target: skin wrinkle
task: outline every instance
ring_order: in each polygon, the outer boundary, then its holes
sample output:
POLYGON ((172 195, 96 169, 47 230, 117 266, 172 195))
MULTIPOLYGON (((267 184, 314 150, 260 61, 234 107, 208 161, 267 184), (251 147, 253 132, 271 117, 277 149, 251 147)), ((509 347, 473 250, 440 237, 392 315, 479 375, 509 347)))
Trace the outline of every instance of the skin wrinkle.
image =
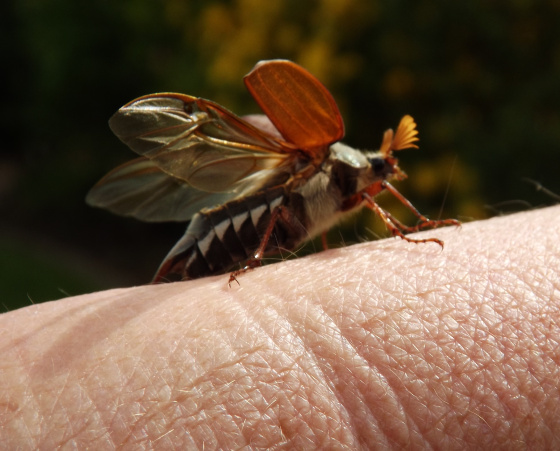
POLYGON ((163 417, 162 412, 156 410, 159 405, 161 407, 161 411, 166 412, 167 422, 172 420, 173 416, 169 410, 171 402, 167 399, 167 396, 161 396, 160 391, 154 383, 149 383, 144 394, 148 405, 153 405, 155 409, 148 409, 145 415, 143 415, 143 421, 140 427, 133 428, 129 437, 134 438, 131 443, 135 443, 148 437, 155 437, 165 432, 167 425, 162 421, 163 417))
MULTIPOLYGON (((405 330, 399 330, 395 323, 390 322, 393 333, 388 331, 383 349, 388 356, 392 356, 387 361, 385 365, 378 367, 381 372, 386 374, 386 378, 393 391, 393 396, 399 401, 399 405, 403 412, 403 419, 408 430, 415 433, 411 436, 416 437, 417 446, 429 446, 430 443, 421 438, 424 434, 421 424, 425 423, 423 419, 418 419, 411 413, 416 410, 414 400, 418 399, 417 393, 426 391, 427 387, 423 381, 425 377, 422 373, 426 372, 427 368, 424 361, 415 366, 415 378, 409 378, 408 384, 403 378, 404 373, 403 368, 415 361, 409 349, 414 348, 414 335, 412 335, 405 330)), ((411 325, 410 321, 407 326, 411 325)))
MULTIPOLYGON (((277 404, 277 399, 268 400, 264 390, 262 389, 264 385, 251 370, 250 375, 251 382, 247 386, 255 386, 254 390, 260 394, 260 399, 265 400, 266 408, 265 412, 261 412, 258 407, 255 407, 257 415, 252 427, 248 427, 244 418, 238 414, 235 415, 241 423, 243 433, 248 444, 253 442, 251 435, 255 435, 254 432, 248 435, 249 431, 259 428, 260 417, 269 409, 277 404)), ((260 362, 255 361, 250 363, 250 369, 256 370, 256 374, 269 371, 273 374, 272 379, 281 375, 281 372, 290 371, 289 365, 282 369, 280 373, 269 364, 265 356, 267 352, 268 348, 277 349, 276 345, 269 335, 265 334, 267 338, 267 344, 261 344, 256 352, 255 357, 259 357, 260 362)), ((249 318, 256 335, 262 330, 258 324, 251 318, 249 318)), ((267 422, 262 422, 261 427, 266 427, 267 422)), ((234 405, 238 404, 240 400, 235 400, 234 405)), ((246 309, 241 306, 246 314, 248 313, 246 309)), ((253 403, 257 405, 263 403, 253 403)))
MULTIPOLYGON (((535 359, 538 355, 538 349, 535 349, 535 337, 530 335, 530 330, 527 323, 524 324, 517 322, 517 318, 513 318, 514 325, 519 326, 505 332, 518 339, 511 339, 503 340, 500 344, 502 347, 510 350, 512 357, 507 360, 504 364, 504 373, 507 379, 512 381, 511 385, 518 387, 522 386, 524 380, 527 380, 526 386, 533 386, 542 387, 542 384, 536 384, 530 367, 535 363, 540 367, 543 366, 543 362, 535 359), (529 371, 517 371, 514 369, 520 367, 525 368, 529 368, 529 371), (514 366, 509 362, 514 361, 514 366), (532 379, 531 381, 526 379, 532 379)), ((509 411, 519 415, 523 410, 526 416, 529 410, 532 410, 530 406, 522 406, 515 400, 517 399, 525 404, 530 397, 524 398, 520 400, 517 396, 510 400, 507 394, 501 400, 509 411)), ((542 367, 538 369, 542 372, 542 367)))
MULTIPOLYGON (((244 438, 246 444, 254 443, 254 437, 260 438, 264 436, 274 436, 274 425, 271 429, 272 422, 267 422, 262 420, 263 414, 259 406, 266 402, 267 400, 260 387, 252 387, 255 378, 251 375, 246 377, 249 381, 246 385, 246 392, 240 396, 233 399, 229 399, 226 405, 226 411, 231 417, 239 429, 244 438), (240 416, 241 411, 248 411, 254 413, 246 417, 240 416), (254 431, 263 431, 262 435, 254 431), (265 431, 270 431, 267 435, 265 431)), ((268 406, 277 404, 274 399, 268 406)), ((224 442, 221 446, 228 446, 224 442)), ((257 445, 264 445, 264 443, 257 443, 257 445)))
MULTIPOLYGON (((350 415, 350 411, 355 410, 357 406, 353 405, 349 408, 348 402, 342 394, 343 391, 340 386, 344 378, 341 378, 337 373, 347 372, 351 371, 354 366, 357 368, 366 368, 365 371, 359 371, 360 375, 367 378, 367 366, 361 357, 341 333, 341 332, 334 322, 322 308, 319 303, 315 307, 319 313, 319 317, 326 318, 332 325, 324 325, 324 328, 334 332, 333 340, 344 345, 342 346, 332 346, 333 350, 340 349, 348 349, 352 354, 341 364, 334 365, 330 362, 333 358, 322 350, 328 351, 329 347, 317 343, 330 336, 324 334, 324 331, 316 331, 318 325, 323 325, 323 322, 316 317, 307 316, 302 328, 308 335, 310 331, 315 332, 314 336, 319 340, 306 339, 307 349, 315 349, 314 355, 317 362, 323 369, 322 371, 333 388, 333 394, 340 402, 338 409, 342 409, 346 417, 346 421, 351 428, 357 432, 362 445, 380 440, 380 438, 371 436, 369 441, 364 440, 360 433, 361 426, 356 423, 354 415, 350 415), (348 360, 357 361, 353 366, 348 360)), ((356 398, 362 408, 371 419, 371 425, 377 422, 369 410, 365 401, 364 393, 358 388, 356 398)))
MULTIPOLYGON (((396 374, 395 370, 390 366, 402 358, 406 358, 408 354, 406 350, 406 346, 403 344, 400 345, 395 342, 395 347, 387 348, 389 342, 390 344, 390 337, 400 335, 405 336, 410 335, 410 332, 403 331, 399 331, 395 326, 389 327, 392 322, 387 322, 387 320, 382 318, 376 318, 373 322, 382 323, 385 330, 380 337, 381 343, 386 343, 383 345, 387 356, 390 355, 393 357, 393 363, 389 362, 385 365, 377 367, 378 371, 384 372, 387 380, 396 379, 392 377, 396 374), (387 364, 387 370, 383 371, 383 370, 387 364)), ((366 322, 362 326, 366 331, 371 329, 366 322)), ((392 386, 396 396, 398 396, 399 391, 396 386, 392 386)), ((413 340, 406 344, 415 347, 413 340)), ((421 429, 417 425, 413 428, 420 432, 421 429)), ((362 342, 362 337, 358 337, 357 342, 358 343, 362 342)), ((398 295, 395 291, 395 302, 398 298, 398 295)), ((397 313, 399 315, 403 318, 402 311, 397 313)), ((407 393, 411 394, 412 393, 409 389, 407 393)), ((371 336, 376 335, 372 333, 371 336)), ((398 307, 394 306, 397 310, 398 307)), ((422 330, 421 326, 419 330, 422 330)), ((396 380, 399 380, 398 376, 396 380)), ((410 323, 408 323, 409 327, 410 323)))
MULTIPOLYGON (((127 399, 133 396, 122 397, 117 394, 118 401, 113 405, 110 401, 114 395, 109 389, 99 390, 103 385, 106 376, 114 373, 118 375, 122 375, 122 369, 120 365, 107 361, 100 360, 96 371, 95 369, 85 377, 84 385, 92 387, 87 393, 91 403, 95 410, 101 424, 100 430, 106 430, 113 447, 117 445, 115 439, 122 435, 128 438, 124 439, 125 444, 130 438, 131 429, 129 426, 131 420, 134 425, 136 418, 134 415, 130 415, 129 422, 121 416, 116 416, 121 405, 127 405, 127 410, 132 410, 138 405, 145 391, 131 393, 137 401, 128 404, 127 399), (103 396, 100 394, 106 392, 103 396)), ((117 387, 120 381, 116 380, 113 385, 117 387)))
MULTIPOLYGON (((335 326, 328 329, 338 331, 336 341, 344 341, 348 346, 334 346, 333 349, 348 349, 352 351, 351 355, 342 360, 340 364, 334 366, 333 368, 340 373, 351 372, 356 373, 350 378, 340 378, 341 381, 349 380, 366 381, 371 378, 371 374, 374 369, 370 367, 371 362, 364 360, 344 334, 341 333, 339 327, 335 326), (359 368, 365 368, 365 372, 356 370, 359 368)), ((311 318, 308 323, 304 325, 306 332, 312 331, 319 341, 324 341, 325 337, 329 337, 317 325, 324 324, 316 318, 311 318)), ((364 383, 356 387, 360 404, 366 407, 367 412, 371 403, 367 402, 368 398, 368 385, 364 383)), ((355 426, 363 444, 372 443, 376 442, 379 438, 379 431, 370 435, 362 428, 355 426), (362 435, 366 433, 365 437, 362 435)), ((356 410, 356 406, 351 404, 350 399, 341 398, 342 405, 346 406, 347 410, 356 410)), ((313 349, 329 349, 328 346, 319 345, 313 341, 309 341, 309 347, 313 349)), ((372 424, 379 425, 372 412, 372 420, 366 423, 370 428, 372 424)), ((333 356, 321 357, 321 360, 326 361, 332 360, 333 356)), ((336 381, 336 375, 329 376, 336 381)), ((340 386, 338 388, 339 393, 343 391, 340 386)), ((384 442, 386 447, 389 442, 384 442)))
MULTIPOLYGON (((219 339, 207 344, 203 337, 199 337, 200 344, 197 353, 203 355, 207 354, 207 349, 220 349, 222 354, 221 362, 211 361, 206 362, 205 368, 200 368, 200 374, 181 389, 182 394, 176 399, 184 406, 188 399, 192 399, 192 409, 188 409, 184 412, 185 416, 184 422, 186 426, 190 428, 194 425, 200 424, 201 428, 207 432, 199 434, 219 446, 226 446, 227 439, 221 437, 230 433, 237 437, 242 437, 234 432, 239 430, 239 426, 231 412, 226 412, 220 395, 235 383, 239 387, 249 385, 243 382, 248 376, 239 363, 244 358, 231 348, 232 339, 227 330, 220 330, 219 339), (207 422, 215 418, 218 429, 218 433, 214 435, 211 429, 207 429, 207 422), (236 358, 231 359, 232 353, 236 358)), ((237 446, 241 446, 246 442, 237 440, 237 446)), ((196 446, 201 446, 204 442, 198 442, 196 446)), ((180 422, 181 418, 177 418, 176 422, 180 422)), ((232 442, 227 446, 233 446, 232 442)), ((174 426, 178 427, 179 423, 174 426)))
MULTIPOLYGON (((477 328, 478 332, 467 330, 467 335, 476 336, 477 341, 470 340, 471 342, 467 350, 467 355, 473 361, 474 365, 470 365, 474 371, 466 373, 472 376, 471 382, 475 382, 472 386, 488 384, 489 380, 486 375, 495 366, 495 362, 499 362, 503 360, 502 353, 495 347, 496 343, 496 336, 490 331, 488 326, 492 323, 484 320, 480 315, 475 315, 476 320, 473 326, 477 328), (476 380, 480 378, 483 374, 486 380, 476 384, 476 380), (486 352, 487 347, 490 352, 486 352), (484 373, 479 372, 484 370, 484 373)), ((478 397, 481 407, 483 411, 486 405, 488 415, 504 415, 499 403, 496 403, 496 389, 501 382, 499 380, 488 385, 494 386, 480 392, 476 391, 469 394, 475 401, 478 397)), ((491 428, 494 427, 485 420, 484 423, 491 428)))
MULTIPOLYGON (((120 434, 123 438, 119 441, 114 442, 126 444, 131 443, 138 443, 141 437, 137 437, 134 431, 134 426, 141 422, 146 422, 146 418, 148 414, 148 407, 141 402, 146 392, 145 387, 136 380, 138 373, 137 368, 142 366, 142 359, 134 359, 128 358, 120 360, 117 363, 123 382, 124 392, 130 396, 117 395, 119 400, 115 405, 115 410, 111 418, 108 428, 112 433, 113 438, 117 440, 120 434)), ((142 436, 146 436, 145 432, 142 436)))
MULTIPOLYGON (((48 330, 54 322, 73 323, 67 332, 60 334, 55 341, 52 336, 48 337, 48 342, 52 343, 47 351, 36 360, 30 372, 32 385, 37 381, 40 385, 44 378, 54 377, 75 360, 81 358, 88 349, 96 344, 99 337, 110 336, 114 329, 114 325, 105 323, 104 316, 97 313, 106 311, 106 303, 103 300, 89 303, 81 309, 76 309, 76 313, 79 312, 79 318, 74 313, 67 316, 61 315, 43 325, 42 330, 48 330)), ((157 308, 157 303, 146 303, 140 296, 137 303, 130 302, 126 305, 116 305, 111 306, 112 319, 117 318, 122 320, 121 326, 138 315, 137 306, 147 310, 157 308)), ((24 338, 38 343, 45 332, 39 330, 34 334, 28 334, 24 338)), ((112 291, 107 293, 106 302, 109 302, 112 291)), ((114 290, 117 296, 121 290, 114 290)))
POLYGON ((114 361, 101 354, 94 352, 99 362, 95 370, 88 377, 88 385, 96 389, 91 397, 99 399, 96 408, 100 411, 111 409, 104 416, 110 420, 106 425, 107 429, 111 431, 111 437, 115 444, 122 443, 135 443, 148 436, 145 432, 139 434, 135 428, 141 420, 145 421, 149 414, 150 399, 146 397, 154 383, 150 373, 146 369, 146 359, 142 357, 146 350, 145 343, 129 340, 115 331, 117 338, 113 339, 116 354, 119 355, 119 348, 126 349, 123 355, 127 357, 114 361), (140 402, 146 398, 147 403, 142 403, 143 415, 138 415, 138 409, 140 402), (120 394, 115 387, 126 387, 125 391, 120 394), (106 381, 112 378, 114 383, 110 386, 106 386, 106 381), (116 396, 118 401, 112 404, 111 400, 116 396), (127 356, 137 356, 132 358, 127 356))
MULTIPOLYGON (((193 399, 197 397, 193 394, 196 384, 192 382, 185 386, 183 380, 183 375, 182 371, 178 379, 173 381, 171 402, 174 412, 170 421, 172 427, 179 430, 188 424, 187 418, 200 414, 200 408, 193 399)), ((197 369, 197 373, 201 373, 201 369, 197 362, 196 357, 185 351, 185 349, 178 344, 170 355, 168 362, 169 368, 179 367, 184 364, 185 366, 197 369)), ((194 442, 191 441, 190 446, 194 446, 194 442)), ((189 444, 182 444, 186 446, 189 444)))
MULTIPOLYGON (((216 393, 207 397, 207 402, 201 402, 197 414, 188 416, 183 423, 189 430, 197 431, 197 447, 208 445, 212 443, 216 446, 226 446, 228 433, 232 435, 236 440, 230 441, 228 446, 245 446, 246 440, 240 432, 241 430, 235 415, 231 412, 222 404, 221 397, 224 389, 218 389, 216 393), (218 430, 216 430, 208 425, 213 424, 218 430)), ((207 384, 209 388, 202 391, 197 397, 197 399, 205 396, 212 388, 212 384, 207 384)), ((174 423, 174 427, 182 426, 181 422, 181 418, 177 418, 174 423)), ((247 409, 247 414, 248 418, 253 418, 253 409, 247 409)))
MULTIPOLYGON (((393 355, 393 350, 388 350, 388 353, 392 355, 393 355)), ((404 333, 402 333, 402 335, 407 335, 404 333)))
MULTIPOLYGON (((149 424, 153 422, 149 421, 151 417, 149 414, 145 414, 143 417, 142 421, 138 424, 137 422, 136 424, 136 428, 138 428, 138 426, 142 430, 143 424, 149 424)), ((214 340, 218 340, 219 343, 213 343, 216 347, 216 349, 223 349, 223 345, 221 343, 225 340, 223 339, 219 339, 215 336, 214 335, 214 340)), ((165 359, 163 359, 161 364, 160 367, 164 365, 165 365, 165 359)), ((173 403, 169 401, 168 405, 173 405, 173 403)), ((153 406, 157 408, 157 403, 156 402, 153 406)), ((135 378, 134 374, 132 377, 135 378)), ((163 382, 165 385, 165 380, 163 382)), ((141 384, 141 386, 143 385, 145 384, 141 384)), ((178 347, 177 345, 176 348, 178 347)))
MULTIPOLYGON (((36 426, 41 427, 41 420, 38 415, 39 405, 37 398, 30 385, 29 373, 18 368, 25 368, 27 357, 27 352, 24 352, 22 347, 14 347, 16 355, 17 379, 22 383, 18 386, 12 388, 8 399, 9 409, 6 413, 4 409, 0 409, 3 425, 7 417, 17 419, 17 424, 14 428, 27 441, 21 445, 34 449, 38 446, 35 437, 35 433, 31 433, 32 428, 36 426), (30 410, 23 413, 20 406, 29 404, 30 410)), ((9 385, 2 376, 0 380, 0 387, 9 385)), ((3 365, 0 361, 0 377, 3 373, 3 365)), ((5 399, 2 395, 1 401, 5 403, 5 399)), ((11 335, 13 329, 8 326, 11 335)), ((6 356, 8 352, 3 352, 2 355, 6 356)))
MULTIPOLYGON (((521 307, 518 305, 509 305, 506 309, 502 309, 502 313, 505 317, 501 323, 510 325, 507 331, 497 331, 496 334, 505 333, 506 336, 511 337, 518 335, 516 340, 510 338, 500 343, 502 347, 511 349, 512 359, 518 360, 516 363, 524 364, 523 367, 527 367, 531 361, 524 355, 525 351, 533 346, 536 347, 533 354, 538 353, 538 341, 534 334, 529 336, 530 332, 529 322, 533 328, 536 321, 540 321, 537 314, 534 321, 529 321, 519 322, 516 317, 510 316, 518 310, 514 309, 521 307), (518 336, 521 333, 526 333, 527 337, 518 336), (524 361, 518 362, 522 359, 524 361)), ((524 307, 537 307, 534 302, 529 303, 527 298, 532 298, 530 290, 526 293, 521 293, 521 290, 517 290, 519 282, 516 287, 514 283, 514 289, 507 293, 510 296, 522 296, 519 298, 524 299, 524 307)), ((527 376, 527 371, 520 371, 520 377, 527 376)), ((514 366, 508 363, 505 367, 506 370, 514 366)), ((520 382, 516 380, 513 385, 519 386, 520 382)), ((511 411, 513 406, 508 406, 511 411)), ((537 384, 540 388, 543 384, 537 384)), ((520 398, 514 396, 514 400, 520 398)), ((527 281, 523 284, 527 286, 527 281)), ((536 385, 529 383, 532 386, 536 385)))
MULTIPOLYGON (((306 376, 312 381, 310 385, 311 393, 306 395, 305 399, 313 396, 314 387, 321 386, 323 391, 327 387, 325 377, 318 366, 314 357, 306 346, 301 334, 285 319, 275 307, 275 302, 271 306, 259 311, 259 315, 270 311, 273 315, 266 315, 267 321, 259 321, 261 329, 270 339, 272 343, 276 343, 276 347, 283 352, 288 360, 289 366, 282 371, 291 372, 293 368, 299 368, 299 372, 304 372, 306 376), (278 343, 278 337, 282 337, 282 341, 278 343), (298 350, 294 349, 292 345, 296 345, 298 350), (289 357, 291 355, 295 355, 296 359, 289 357), (305 362, 308 363, 304 366, 300 365, 305 362), (281 329, 277 328, 282 324, 281 329), (282 343, 287 343, 283 347, 282 343), (271 329, 270 333, 267 329, 271 329), (315 372, 319 369, 319 373, 315 372)), ((293 392, 296 399, 301 398, 300 393, 301 387, 299 387, 293 392)), ((304 401, 304 405, 313 405, 313 402, 304 401)), ((308 312, 303 312, 301 316, 306 317, 308 312)), ((286 434, 287 431, 283 433, 287 437, 293 434, 286 434)), ((333 396, 332 391, 326 398, 333 396)), ((247 309, 249 315, 251 315, 249 306, 247 309)), ((341 419, 335 421, 339 423, 341 419)))
MULTIPOLYGON (((458 369, 453 370, 460 356, 468 357, 470 349, 465 347, 463 352, 460 351, 454 355, 448 357, 452 370, 447 378, 445 378, 446 384, 442 387, 444 393, 440 395, 440 400, 444 395, 450 406, 454 406, 454 411, 452 411, 451 416, 462 417, 466 420, 469 415, 472 394, 469 383, 474 382, 481 369, 479 365, 470 363, 458 369), (463 391, 459 388, 465 388, 463 391)), ((455 428, 455 433, 458 440, 463 435, 468 435, 468 429, 459 429, 455 428)), ((484 423, 484 419, 480 417, 480 418, 484 423)))
MULTIPOLYGON (((330 366, 326 360, 319 357, 318 353, 313 352, 314 348, 309 342, 309 340, 300 337, 306 337, 309 331, 306 325, 308 321, 312 323, 316 322, 321 323, 320 319, 311 320, 307 319, 310 317, 309 310, 309 304, 306 304, 307 308, 302 315, 298 314, 290 320, 294 325, 294 327, 299 324, 300 326, 300 332, 295 332, 301 341, 307 345, 304 349, 309 351, 305 351, 319 369, 322 380, 326 382, 331 389, 331 395, 333 399, 336 399, 336 390, 333 390, 331 379, 325 375, 326 366, 330 370, 330 366), (303 318, 303 326, 301 324, 303 318), (308 353, 312 352, 312 354, 308 353)), ((344 423, 348 425, 348 417, 346 416, 347 412, 341 412, 343 415, 344 423)), ((313 306, 314 311, 317 306, 313 306)))
MULTIPOLYGON (((49 420, 59 421, 66 426, 56 431, 56 435, 49 437, 45 445, 55 447, 59 443, 72 443, 72 438, 77 435, 76 430, 83 430, 83 422, 69 423, 70 416, 66 404, 67 393, 71 391, 76 399, 81 399, 80 394, 74 393, 81 390, 79 384, 68 384, 67 381, 73 376, 67 373, 58 379, 63 379, 58 390, 47 394, 42 392, 41 399, 41 405, 46 403, 49 408, 48 412, 43 413, 49 420)), ((96 412, 91 412, 94 416, 96 412)), ((85 411, 88 411, 87 406, 85 411)))

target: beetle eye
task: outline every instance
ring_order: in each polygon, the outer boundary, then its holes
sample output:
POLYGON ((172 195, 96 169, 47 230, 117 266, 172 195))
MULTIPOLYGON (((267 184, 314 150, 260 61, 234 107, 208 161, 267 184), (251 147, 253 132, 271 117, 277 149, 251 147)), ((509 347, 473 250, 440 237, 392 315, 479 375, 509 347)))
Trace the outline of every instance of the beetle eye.
POLYGON ((385 168, 385 161, 384 159, 379 157, 374 157, 376 158, 371 158, 369 159, 369 163, 371 164, 373 172, 377 174, 383 172, 385 168))

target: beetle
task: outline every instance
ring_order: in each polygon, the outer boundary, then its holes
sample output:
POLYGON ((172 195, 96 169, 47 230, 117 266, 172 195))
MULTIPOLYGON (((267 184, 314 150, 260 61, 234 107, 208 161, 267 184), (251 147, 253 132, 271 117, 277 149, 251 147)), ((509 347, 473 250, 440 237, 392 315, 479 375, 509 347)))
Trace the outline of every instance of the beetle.
POLYGON ((91 205, 147 221, 189 221, 185 234, 170 251, 156 273, 153 282, 198 278, 232 271, 229 282, 236 281, 239 274, 260 265, 264 255, 277 250, 293 250, 306 241, 321 234, 326 248, 325 232, 346 216, 365 205, 378 214, 392 234, 412 243, 435 242, 443 248, 443 242, 436 238, 414 239, 404 234, 428 228, 460 224, 456 219, 431 220, 419 213, 412 204, 390 184, 390 180, 402 180, 407 176, 399 167, 394 152, 409 148, 417 148, 418 134, 413 117, 405 115, 394 132, 390 129, 385 132, 379 150, 360 152, 340 142, 344 134, 344 124, 336 102, 328 90, 307 70, 288 60, 260 61, 244 79, 245 85, 265 114, 240 118, 215 102, 178 93, 153 94, 138 98, 120 108, 108 122, 117 137, 140 156, 110 172, 91 189, 86 200, 91 205), (407 227, 378 205, 373 197, 385 190, 391 193, 417 216, 418 223, 407 227))

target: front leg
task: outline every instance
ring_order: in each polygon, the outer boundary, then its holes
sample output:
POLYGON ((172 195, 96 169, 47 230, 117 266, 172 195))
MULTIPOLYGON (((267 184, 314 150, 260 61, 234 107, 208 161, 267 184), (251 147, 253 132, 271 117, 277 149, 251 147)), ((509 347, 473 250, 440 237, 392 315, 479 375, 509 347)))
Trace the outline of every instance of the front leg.
POLYGON ((408 200, 397 191, 390 184, 386 183, 385 187, 417 216, 421 220, 418 225, 410 227, 403 224, 395 218, 388 212, 378 205, 374 198, 367 193, 362 193, 363 198, 366 202, 366 205, 374 211, 383 221, 393 236, 397 236, 406 241, 414 243, 424 243, 433 242, 440 245, 443 250, 444 242, 436 238, 416 239, 405 236, 405 233, 415 232, 427 228, 448 225, 461 225, 458 221, 453 219, 441 220, 431 220, 422 215, 418 211, 408 200))
POLYGON ((401 231, 408 233, 416 232, 428 228, 433 228, 452 225, 459 226, 461 225, 459 221, 454 219, 432 220, 423 215, 413 206, 411 202, 407 199, 388 182, 383 180, 382 184, 383 188, 390 192, 395 197, 419 219, 419 223, 415 226, 407 226, 401 223, 397 220, 388 212, 384 212, 401 231))

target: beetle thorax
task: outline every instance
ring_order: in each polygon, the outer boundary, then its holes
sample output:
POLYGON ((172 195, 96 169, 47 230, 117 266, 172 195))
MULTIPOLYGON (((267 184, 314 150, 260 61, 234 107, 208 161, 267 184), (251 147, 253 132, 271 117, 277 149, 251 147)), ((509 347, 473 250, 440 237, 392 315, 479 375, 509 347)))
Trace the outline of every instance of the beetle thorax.
POLYGON ((392 173, 393 166, 387 162, 378 152, 363 153, 342 143, 336 143, 331 146, 329 155, 318 172, 311 176, 307 182, 296 189, 303 199, 307 221, 307 227, 310 237, 316 236, 336 224, 350 212, 343 210, 342 206, 348 198, 360 192, 373 183, 389 178, 392 173))
POLYGON ((396 165, 397 161, 394 157, 389 159, 377 151, 371 151, 363 152, 352 148, 342 143, 337 143, 331 147, 331 153, 328 160, 331 167, 333 182, 337 184, 340 188, 342 195, 346 198, 360 192, 373 183, 389 179, 396 173, 400 172, 396 165))

